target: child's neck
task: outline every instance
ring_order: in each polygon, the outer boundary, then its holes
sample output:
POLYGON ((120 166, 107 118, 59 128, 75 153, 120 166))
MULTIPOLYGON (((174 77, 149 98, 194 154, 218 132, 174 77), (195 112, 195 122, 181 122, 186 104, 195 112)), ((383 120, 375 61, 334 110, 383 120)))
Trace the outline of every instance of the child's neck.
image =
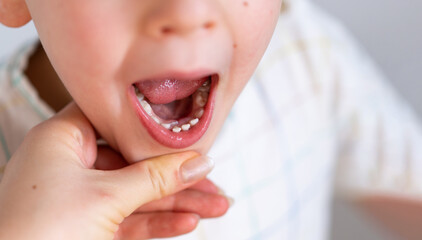
POLYGON ((41 44, 38 44, 36 51, 32 54, 29 60, 25 73, 28 78, 37 91, 41 99, 42 99, 56 112, 60 110, 70 102, 72 98, 60 80, 54 69, 51 64, 41 44))

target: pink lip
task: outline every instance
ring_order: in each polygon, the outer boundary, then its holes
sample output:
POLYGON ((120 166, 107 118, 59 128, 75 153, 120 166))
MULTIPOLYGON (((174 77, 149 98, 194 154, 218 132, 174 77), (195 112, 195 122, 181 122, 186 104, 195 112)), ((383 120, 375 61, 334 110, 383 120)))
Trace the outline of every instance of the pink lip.
POLYGON ((216 87, 218 83, 218 75, 216 74, 205 73, 204 71, 195 71, 197 72, 187 73, 178 72, 168 73, 153 77, 147 79, 153 79, 174 78, 184 80, 197 79, 205 76, 212 75, 211 86, 208 102, 204 108, 204 113, 199 122, 188 131, 184 132, 175 133, 162 127, 153 120, 151 118, 144 110, 141 106, 135 94, 134 87, 131 85, 128 91, 130 99, 141 122, 148 132, 156 141, 165 146, 179 149, 189 147, 195 143, 204 135, 210 124, 214 108, 216 87))

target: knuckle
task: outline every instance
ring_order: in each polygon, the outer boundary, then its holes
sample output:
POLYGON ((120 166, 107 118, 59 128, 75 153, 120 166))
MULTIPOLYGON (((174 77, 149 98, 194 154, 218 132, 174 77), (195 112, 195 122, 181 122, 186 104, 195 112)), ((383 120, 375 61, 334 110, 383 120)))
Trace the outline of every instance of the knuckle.
POLYGON ((60 123, 59 123, 53 119, 48 119, 50 120, 47 120, 38 124, 29 130, 27 136, 32 137, 42 137, 50 135, 55 132, 55 130, 59 129, 61 128, 60 123))
POLYGON ((46 140, 53 141, 53 139, 58 142, 60 142, 73 147, 82 146, 84 137, 83 138, 83 134, 89 130, 84 129, 80 129, 73 125, 74 124, 69 124, 58 119, 52 118, 40 123, 29 130, 26 138, 29 139, 46 140))
POLYGON ((42 134, 46 131, 47 131, 48 127, 47 121, 43 122, 42 122, 31 128, 28 132, 27 136, 31 136, 29 137, 36 136, 42 134))
POLYGON ((169 180, 168 179, 162 171, 154 164, 150 162, 148 162, 148 163, 144 165, 145 170, 149 180, 150 185, 153 190, 153 192, 157 194, 156 199, 160 199, 168 195, 170 184, 169 180))
POLYGON ((30 141, 37 142, 42 141, 46 139, 48 139, 49 135, 53 132, 51 124, 48 122, 49 120, 46 121, 41 123, 31 128, 27 133, 24 139, 26 140, 24 141, 30 141))

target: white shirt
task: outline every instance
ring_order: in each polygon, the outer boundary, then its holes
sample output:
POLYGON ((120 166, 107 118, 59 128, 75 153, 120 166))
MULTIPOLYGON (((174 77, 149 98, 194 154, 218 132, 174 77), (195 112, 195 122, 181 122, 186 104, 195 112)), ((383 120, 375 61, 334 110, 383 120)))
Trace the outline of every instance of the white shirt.
MULTIPOLYGON (((422 153, 417 146, 422 143, 421 130, 413 112, 394 92, 367 56, 363 54, 343 28, 311 3, 305 0, 290 1, 285 13, 281 14, 273 39, 256 72, 236 103, 209 155, 216 161, 216 167, 209 177, 235 199, 235 203, 224 217, 202 221, 194 232, 175 239, 290 239, 328 239, 330 202, 334 191, 342 196, 353 198, 378 192, 419 198, 422 187, 422 153)), ((16 149, 27 131, 36 124, 52 115, 53 111, 38 98, 35 91, 23 74, 27 59, 32 50, 33 43, 19 51, 12 59, 0 68, 0 161, 4 163, 16 149)))

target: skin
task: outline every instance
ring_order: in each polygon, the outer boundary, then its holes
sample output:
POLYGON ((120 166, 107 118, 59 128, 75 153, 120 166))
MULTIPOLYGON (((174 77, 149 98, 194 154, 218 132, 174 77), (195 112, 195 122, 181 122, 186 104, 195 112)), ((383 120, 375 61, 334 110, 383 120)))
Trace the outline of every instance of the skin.
MULTIPOLYGON (((50 62, 70 94, 97 130, 113 149, 121 153, 126 161, 131 163, 154 156, 179 151, 162 146, 152 139, 137 118, 127 96, 128 86, 154 72, 169 70, 189 70, 199 67, 211 68, 220 74, 220 83, 217 94, 216 108, 210 128, 202 139, 188 149, 204 154, 209 150, 233 104, 255 69, 271 37, 279 12, 281 0, 226 1, 222 0, 183 0, 170 2, 165 0, 133 1, 105 1, 101 0, 83 1, 45 0, 0 0, 0 21, 4 24, 13 27, 19 27, 33 19, 50 62), (161 29, 170 25, 171 34, 163 35, 161 29), (188 22, 184 17, 186 12, 192 13, 188 22), (203 28, 204 23, 213 23, 211 28, 203 28), (99 105, 103 106, 100 112, 96 109, 99 105)), ((357 200, 358 204, 388 226, 411 239, 422 235, 420 228, 408 228, 414 225, 410 219, 418 219, 419 215, 420 202, 403 199, 395 199, 388 196, 373 196, 357 200), (387 220, 384 216, 394 216, 396 221, 387 220), (403 209, 398 212, 391 209, 403 209)), ((58 77, 31 78, 40 85, 51 86, 55 84, 60 91, 65 90, 57 83, 58 77)), ((60 105, 52 107, 57 110, 71 99, 67 94, 60 105)), ((45 99, 52 104, 47 91, 45 99)), ((33 76, 46 75, 42 72, 33 76)), ((44 54, 42 49, 39 54, 44 54)))
POLYGON ((128 96, 128 89, 134 82, 144 79, 152 74, 175 70, 186 71, 202 68, 210 69, 220 74, 220 79, 213 118, 210 127, 202 139, 186 150, 194 150, 204 155, 208 151, 222 126, 234 102, 249 79, 266 48, 274 29, 281 4, 281 0, 271 0, 251 1, 246 4, 242 1, 198 1, 188 0, 168 2, 164 1, 115 1, 105 3, 101 0, 87 1, 67 1, 57 0, 51 1, 27 0, 27 6, 37 29, 46 53, 58 75, 73 98, 103 138, 130 163, 147 158, 181 150, 168 148, 156 142, 148 133, 138 118, 128 96), (170 34, 161 33, 163 26, 171 28, 170 34), (187 11, 191 12, 189 22, 184 16, 187 11), (212 27, 204 28, 204 23, 212 23, 212 27), (100 104, 102 111, 97 111, 100 104))
POLYGON ((185 152, 157 157, 126 166, 116 153, 106 148, 97 148, 95 132, 90 123, 74 103, 63 111, 32 129, 28 134, 20 147, 10 160, 0 185, 0 239, 144 239, 156 237, 167 237, 181 234, 191 231, 196 225, 199 217, 214 217, 224 213, 227 202, 223 197, 215 194, 215 186, 207 180, 202 180, 212 167, 206 159, 194 152, 185 152), (190 186, 190 191, 175 193, 190 186))
MULTIPOLYGON (((232 200, 224 195, 220 189, 207 179, 203 180, 187 189, 164 198, 150 202, 139 207, 120 224, 115 239, 149 239, 150 238, 177 236, 194 230, 200 218, 213 218, 221 216, 228 210, 229 204, 232 200)), ((41 45, 40 45, 29 59, 29 65, 25 73, 36 88, 39 94, 56 112, 68 104, 72 99, 54 71, 41 45), (53 92, 50 91, 52 89, 56 90, 53 92)), ((96 170, 116 170, 124 168, 129 164, 126 162, 119 153, 106 146, 98 147, 95 165, 93 166, 96 170)), ((14 237, 6 237, 3 235, 0 238, 10 239, 9 238, 18 239, 17 232, 22 232, 18 229, 27 228, 27 216, 21 216, 21 219, 15 213, 21 211, 20 206, 14 203, 12 206, 4 206, 1 204, 0 209, 9 209, 15 220, 13 225, 10 216, 0 216, 0 221, 6 218, 8 226, 0 224, 0 232, 14 237)), ((45 217, 49 211, 57 211, 53 208, 44 209, 43 213, 39 214, 36 222, 44 223, 44 226, 50 226, 48 231, 39 231, 36 229, 33 231, 26 231, 26 233, 31 234, 31 239, 35 239, 35 230, 39 233, 40 239, 45 239, 44 234, 48 235, 50 230, 58 229, 64 233, 72 239, 70 234, 73 233, 76 226, 62 222, 58 226, 51 225, 45 217)), ((68 206, 61 204, 63 209, 58 210, 63 213, 73 213, 72 219, 85 219, 87 217, 79 213, 86 214, 90 212, 89 206, 85 205, 88 209, 83 209, 82 211, 74 211, 81 206, 74 206, 71 208, 68 206)), ((21 180, 27 179, 29 182, 37 182, 31 176, 21 171, 22 169, 15 170, 14 177, 21 180)), ((6 191, 1 191, 0 196, 13 196, 17 190, 14 181, 6 187, 6 191)), ((77 191, 68 199, 77 203, 81 195, 81 189, 75 189, 77 191)), ((44 129, 57 133, 67 133, 69 129, 57 129, 53 127, 44 127, 44 129)), ((35 202, 30 196, 33 196, 29 191, 29 196, 22 198, 24 201, 21 206, 27 206, 26 202, 35 202)), ((37 168, 32 168, 31 171, 36 172, 39 171, 40 175, 43 175, 43 165, 37 164, 37 168)), ((57 142, 55 140, 43 143, 46 145, 53 143, 52 149, 57 149, 57 142)), ((41 187, 40 184, 34 184, 26 188, 35 190, 41 187)), ((44 190, 54 193, 59 189, 42 187, 44 190)), ((78 182, 81 176, 74 174, 74 179, 71 182, 78 182)), ((130 181, 119 187, 123 189, 130 186, 130 181)), ((175 155, 169 155, 167 157, 173 162, 175 155)), ((9 165, 6 172, 14 171, 12 167, 9 165)), ((52 202, 52 200, 44 198, 41 202, 52 202)), ((36 153, 30 151, 26 153, 32 156, 36 153)), ((18 150, 14 155, 21 154, 22 150, 18 150)), ((52 120, 42 125, 51 125, 52 120)), ((78 118, 86 119, 81 113, 78 118)), ((86 226, 95 227, 94 223, 86 226)), ((34 137, 35 140, 41 138, 39 136, 34 137)), ((34 206, 33 209, 38 209, 40 207, 34 206)), ((4 181, 0 182, 0 185, 4 185, 4 181)), ((61 201, 55 197, 54 201, 61 201)), ((35 218, 31 212, 31 219, 35 218)), ((155 157, 149 160, 156 161, 155 157)), ((58 181, 57 175, 54 182, 58 181)), ((28 237, 22 236, 23 239, 27 239, 28 237)), ((20 161, 26 161, 20 157, 20 161)), ((102 239, 95 236, 94 239, 102 239)), ((45 164, 52 164, 46 161, 45 164)), ((91 125, 85 127, 91 128, 91 125)), ((147 184, 152 181, 148 180, 147 184)), ((66 142, 66 138, 62 142, 66 142)), ((31 134, 34 135, 33 130, 31 134)), ((27 143, 27 144, 34 144, 34 143, 27 143)), ((49 160, 58 161, 54 159, 49 160)), ((143 195, 148 194, 144 192, 143 195)), ((41 196, 48 196, 47 194, 41 196)), ((66 134, 64 136, 70 136, 66 134)))
MULTIPOLYGON (((18 27, 33 19, 39 34, 42 45, 31 58, 26 73, 42 97, 54 110, 59 110, 73 99, 99 134, 104 138, 113 149, 108 149, 109 154, 104 157, 104 150, 99 148, 97 161, 109 167, 95 166, 99 169, 124 167, 125 161, 132 163, 169 153, 191 150, 204 154, 209 150, 231 107, 252 74, 267 46, 278 18, 281 0, 265 0, 249 2, 239 1, 184 0, 178 1, 115 1, 105 2, 101 0, 85 1, 0 0, 0 21, 7 26, 18 27), (205 68, 217 72, 220 77, 213 120, 205 136, 198 142, 187 149, 170 149, 159 144, 151 138, 138 119, 129 101, 128 90, 130 85, 153 74, 172 70, 191 71, 199 68, 205 68), (162 35, 163 26, 167 29, 170 34, 162 35), (186 12, 190 13, 189 19, 184 18, 186 12), (52 87, 57 95, 53 97, 52 87), (112 158, 113 163, 107 163, 112 158)), ((196 225, 199 217, 215 217, 223 215, 228 207, 228 201, 211 182, 205 180, 189 189, 143 206, 135 211, 136 215, 130 215, 121 222, 117 235, 125 239, 142 239, 151 237, 174 236, 191 231, 196 225), (171 228, 164 232, 161 227, 164 220, 171 228), (174 216, 170 214, 181 211, 186 214, 174 216), (163 211, 169 213, 161 215, 163 211)), ((13 218, 19 227, 19 218, 13 218)), ((50 229, 62 228, 52 225, 50 229)), ((1 219, 9 219, 12 214, 1 219)), ((14 192, 11 186, 8 191, 14 192)), ((75 220, 81 218, 74 215, 75 220)))

